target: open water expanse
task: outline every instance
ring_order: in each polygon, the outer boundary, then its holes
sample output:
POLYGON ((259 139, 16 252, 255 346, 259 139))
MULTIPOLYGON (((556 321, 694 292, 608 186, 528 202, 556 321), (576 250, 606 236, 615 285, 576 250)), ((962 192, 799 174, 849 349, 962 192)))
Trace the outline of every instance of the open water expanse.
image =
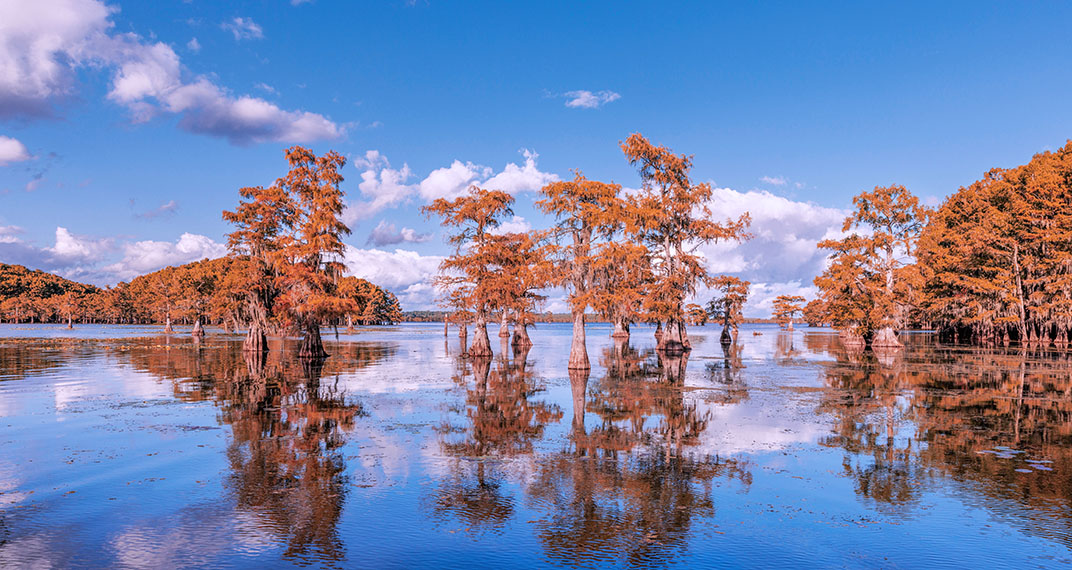
POLYGON ((689 329, 695 348, 688 359, 658 359, 651 328, 636 327, 629 345, 614 345, 605 326, 589 326, 590 375, 567 374, 570 325, 538 325, 530 352, 480 361, 461 358, 456 330, 433 323, 367 328, 349 335, 324 331, 330 357, 321 367, 282 357, 277 349, 264 359, 246 358, 239 337, 214 330, 197 346, 184 334, 162 336, 159 327, 0 325, 0 567, 62 568, 279 567, 758 567, 1027 568, 1072 566, 1072 360, 1063 349, 986 349, 940 345, 927 333, 905 335, 906 349, 879 362, 871 353, 847 352, 826 328, 780 332, 772 326, 742 327, 738 345, 724 352, 715 327, 689 329))

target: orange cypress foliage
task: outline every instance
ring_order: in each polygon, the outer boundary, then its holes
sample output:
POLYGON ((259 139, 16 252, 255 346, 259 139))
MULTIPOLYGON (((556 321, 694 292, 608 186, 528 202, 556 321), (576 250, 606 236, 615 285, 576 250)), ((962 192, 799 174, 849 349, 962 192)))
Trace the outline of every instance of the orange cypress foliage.
POLYGON ((485 357, 493 355, 486 327, 489 316, 501 306, 502 292, 498 275, 503 254, 499 249, 502 244, 501 236, 495 236, 491 231, 500 225, 502 217, 512 214, 513 197, 503 191, 482 189, 472 185, 467 194, 452 200, 441 198, 422 208, 424 214, 441 216, 443 226, 456 228, 456 233, 450 236, 449 242, 455 246, 455 253, 443 261, 436 282, 441 289, 455 290, 457 295, 463 295, 464 305, 474 312, 476 335, 469 352, 472 356, 485 357))
POLYGON ((773 315, 776 321, 784 328, 788 330, 793 330, 794 321, 796 314, 802 312, 805 298, 801 296, 791 295, 781 295, 776 297, 773 303, 773 315))
POLYGON ((296 146, 285 151, 290 171, 270 188, 254 187, 239 190, 244 200, 234 212, 225 211, 222 216, 239 228, 227 237, 233 254, 250 256, 246 317, 250 325, 246 348, 250 350, 263 350, 266 346, 265 333, 273 325, 284 330, 299 330, 303 336, 298 356, 316 358, 325 357, 320 335, 320 322, 335 319, 353 309, 352 301, 335 294, 335 286, 344 268, 341 261, 345 248, 341 238, 351 231, 340 219, 343 208, 340 170, 345 164, 345 158, 332 150, 319 157, 304 147, 296 146))
POLYGON ((648 247, 654 278, 645 301, 645 309, 651 318, 665 324, 658 346, 659 351, 675 353, 692 350, 685 329, 683 306, 686 298, 694 294, 698 284, 710 282, 710 278, 702 257, 695 252, 698 245, 725 240, 741 240, 749 237, 746 231, 751 218, 746 214, 735 220, 729 219, 721 223, 711 221, 713 215, 707 204, 713 194, 709 183, 694 184, 689 176, 693 161, 690 156, 673 154, 668 148, 654 145, 641 135, 635 132, 620 146, 630 163, 638 168, 642 182, 642 191, 631 200, 633 211, 630 229, 637 241, 648 247))
POLYGON ((719 275, 712 281, 712 288, 717 292, 717 296, 711 299, 706 308, 707 314, 713 319, 721 319, 723 323, 723 329, 720 340, 724 344, 729 344, 736 338, 738 331, 738 323, 742 316, 742 309, 747 300, 750 284, 751 283, 729 275, 719 275))
POLYGON ((601 249, 625 223, 626 205, 620 196, 621 186, 586 179, 578 170, 573 180, 556 182, 544 186, 541 191, 545 198, 535 203, 541 210, 556 217, 558 223, 551 229, 553 263, 551 267, 551 282, 566 288, 573 319, 573 336, 568 368, 573 369, 590 369, 590 362, 587 354, 585 334, 585 311, 598 303, 594 281, 601 249))
POLYGON ((911 296, 904 282, 898 283, 897 276, 914 254, 917 240, 930 214, 930 210, 918 204, 918 199, 902 186, 894 185, 863 192, 852 199, 857 210, 844 221, 843 230, 855 232, 842 240, 823 240, 817 247, 834 250, 832 265, 816 282, 829 309, 838 313, 830 315, 836 326, 848 326, 853 334, 873 335, 872 346, 900 346, 894 331, 905 324, 911 296))

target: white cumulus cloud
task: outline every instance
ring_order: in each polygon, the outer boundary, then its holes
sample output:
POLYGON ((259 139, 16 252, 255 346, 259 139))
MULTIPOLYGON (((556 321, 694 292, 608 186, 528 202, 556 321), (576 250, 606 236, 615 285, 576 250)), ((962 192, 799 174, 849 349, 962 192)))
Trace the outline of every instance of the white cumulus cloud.
MULTIPOLYGON (((143 122, 163 113, 181 114, 180 127, 194 133, 224 137, 236 144, 267 142, 307 142, 341 137, 344 129, 322 115, 309 112, 284 110, 259 98, 234 95, 205 76, 191 76, 172 47, 161 42, 150 43, 134 33, 115 34, 111 15, 113 10, 96 0, 41 0, 33 2, 0 2, 0 117, 28 117, 52 114, 52 105, 74 94, 77 69, 105 70, 113 73, 108 99, 127 108, 136 122, 143 122)), ((244 34, 254 34, 251 20, 236 19, 232 24, 244 34)), ((194 52, 200 45, 191 40, 186 47, 194 52)))
POLYGON ((128 280, 143 274, 171 265, 177 265, 208 258, 218 258, 227 254, 227 247, 203 235, 185 233, 175 242, 145 240, 125 244, 123 248, 123 257, 120 261, 104 267, 103 271, 122 280, 128 280))
POLYGON ((434 170, 419 184, 419 193, 425 200, 430 201, 440 198, 453 199, 465 194, 472 184, 488 189, 504 191, 513 195, 523 192, 538 190, 548 183, 559 180, 558 175, 539 171, 536 161, 539 154, 528 150, 522 150, 524 165, 509 163, 497 174, 490 168, 469 162, 465 163, 455 160, 450 166, 434 170))
POLYGON ((416 252, 402 249, 391 251, 376 249, 360 249, 348 246, 344 260, 351 274, 388 289, 397 296, 404 310, 434 309, 437 292, 432 282, 444 257, 431 255, 422 255, 416 252))
POLYGON ((5 166, 11 163, 25 161, 31 159, 32 157, 23 143, 16 139, 6 136, 0 135, 0 166, 5 166))
MULTIPOLYGON (((747 212, 753 221, 749 230, 753 239, 739 243, 730 241, 702 246, 699 251, 704 255, 708 269, 713 273, 735 275, 752 283, 750 298, 745 310, 746 317, 769 317, 771 300, 779 294, 800 294, 813 299, 816 292, 811 280, 824 269, 829 252, 817 249, 817 243, 824 239, 842 237, 841 227, 847 211, 789 199, 764 191, 742 192, 726 188, 715 188, 709 205, 715 220, 735 218, 747 212)), ((702 289, 696 296, 698 301, 706 302, 711 293, 702 289)))

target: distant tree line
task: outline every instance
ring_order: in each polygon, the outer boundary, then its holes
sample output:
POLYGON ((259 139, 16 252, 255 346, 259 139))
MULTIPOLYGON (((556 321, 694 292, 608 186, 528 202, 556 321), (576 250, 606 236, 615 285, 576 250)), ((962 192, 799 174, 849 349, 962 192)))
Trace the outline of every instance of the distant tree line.
MULTIPOLYGON (((239 304, 244 292, 236 289, 250 263, 245 257, 224 257, 165 268, 107 288, 79 283, 53 274, 16 265, 0 264, 0 320, 10 323, 53 323, 162 324, 167 329, 173 324, 215 324, 230 329, 244 328, 239 304)), ((341 277, 338 289, 352 301, 353 310, 327 323, 342 326, 386 324, 401 321, 400 305, 392 293, 365 280, 353 277, 341 277)))

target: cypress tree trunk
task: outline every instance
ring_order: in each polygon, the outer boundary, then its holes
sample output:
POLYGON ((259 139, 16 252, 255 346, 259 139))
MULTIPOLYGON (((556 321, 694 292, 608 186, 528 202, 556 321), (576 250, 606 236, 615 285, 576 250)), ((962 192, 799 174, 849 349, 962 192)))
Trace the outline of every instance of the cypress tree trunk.
POLYGON ((586 347, 585 317, 583 311, 578 311, 573 313, 573 331, 571 349, 568 365, 568 369, 573 370, 586 370, 590 369, 590 363, 586 347))
POLYGON ((866 344, 864 337, 853 330, 839 330, 838 335, 839 339, 846 348, 853 349, 858 349, 864 347, 866 344))
MULTIPOLYGON (((586 401, 586 390, 590 372, 588 368, 582 369, 570 369, 568 372, 571 386, 573 410, 572 431, 572 437, 584 436, 586 433, 584 421, 586 401)), ((575 439, 575 444, 578 443, 575 439)))
POLYGON ((902 346, 895 333, 891 327, 885 327, 876 332, 871 343, 873 349, 894 348, 898 348, 902 346))
POLYGON ((67 328, 69 329, 73 329, 73 325, 71 316, 69 313, 67 316, 67 328))
POLYGON ((263 326, 258 321, 250 324, 250 327, 243 345, 244 352, 260 353, 268 351, 268 346, 266 334, 263 326))
POLYGON ((522 350, 527 351, 533 344, 527 330, 527 325, 515 325, 515 329, 511 341, 515 354, 522 350))
POLYGON ((166 325, 164 331, 166 334, 170 334, 174 332, 172 326, 170 315, 169 312, 166 316, 166 325))
POLYGON ((669 320, 658 342, 657 350, 670 354, 681 354, 691 350, 691 346, 688 339, 684 323, 677 320, 669 320))
POLYGON ((202 327, 200 316, 195 321, 193 328, 191 333, 194 338, 202 338, 205 334, 202 327))
POLYGON ((469 355, 475 357, 489 357, 493 355, 487 330, 486 316, 478 316, 475 325, 475 337, 472 345, 469 350, 469 355))
POLYGON ((461 323, 459 326, 459 336, 461 348, 462 353, 467 351, 468 338, 467 324, 461 323))
POLYGON ((616 339, 620 338, 624 339, 628 339, 630 335, 629 325, 625 321, 624 317, 614 317, 614 328, 611 337, 616 339))
POLYGON ((502 311, 500 328, 497 336, 504 337, 508 337, 510 333, 509 334, 509 329, 508 316, 507 311, 504 310, 502 311))
POLYGON ((323 347, 320 332, 319 322, 307 325, 299 349, 298 357, 303 358, 311 358, 318 359, 328 356, 323 347))
POLYGON ((351 314, 347 314, 346 316, 347 320, 347 325, 346 332, 351 333, 355 332, 355 329, 353 325, 352 315, 351 314))

